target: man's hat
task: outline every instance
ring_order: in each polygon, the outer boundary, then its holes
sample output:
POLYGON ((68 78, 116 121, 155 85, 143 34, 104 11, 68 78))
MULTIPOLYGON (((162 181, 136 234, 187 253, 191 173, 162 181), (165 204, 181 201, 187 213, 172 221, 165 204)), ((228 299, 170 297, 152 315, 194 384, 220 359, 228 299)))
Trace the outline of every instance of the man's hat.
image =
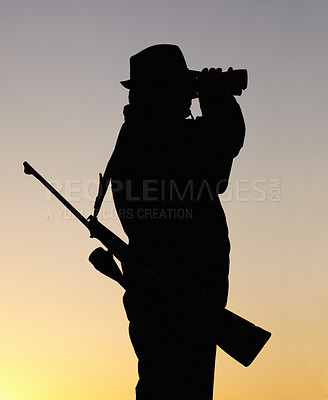
POLYGON ((158 44, 147 48, 136 54, 130 58, 130 79, 125 81, 121 81, 121 83, 125 88, 130 89, 137 84, 155 83, 157 81, 172 81, 186 80, 191 78, 200 72, 189 70, 182 52, 178 46, 170 44, 158 44))

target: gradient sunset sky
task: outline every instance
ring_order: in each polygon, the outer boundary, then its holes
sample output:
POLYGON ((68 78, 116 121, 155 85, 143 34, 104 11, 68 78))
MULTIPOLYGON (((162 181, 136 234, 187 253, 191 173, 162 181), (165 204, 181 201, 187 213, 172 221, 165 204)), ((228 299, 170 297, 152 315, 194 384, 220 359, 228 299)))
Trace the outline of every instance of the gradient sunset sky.
MULTIPOLYGON (((89 253, 99 245, 82 224, 68 214, 57 200, 52 198, 35 178, 24 175, 22 163, 27 160, 87 217, 92 211, 98 174, 104 170, 123 120, 122 109, 127 101, 127 92, 118 82, 129 77, 129 57, 147 46, 158 43, 173 43, 180 46, 191 70, 205 67, 246 68, 249 72, 249 87, 239 99, 247 125, 246 144, 234 164, 230 184, 222 200, 227 215, 232 245, 229 308, 272 332, 273 336, 254 364, 245 368, 218 349, 214 400, 328 400, 328 243, 327 130, 328 92, 328 2, 324 0, 211 0, 120 1, 98 0, 2 0, 0 7, 1 87, 1 221, 0 340, 0 400, 133 400, 137 374, 137 362, 128 335, 126 318, 122 303, 123 289, 96 271, 88 261, 89 253)), ((100 220, 125 240, 109 194, 104 203, 100 220)), ((199 112, 196 102, 192 109, 196 116, 199 112)))

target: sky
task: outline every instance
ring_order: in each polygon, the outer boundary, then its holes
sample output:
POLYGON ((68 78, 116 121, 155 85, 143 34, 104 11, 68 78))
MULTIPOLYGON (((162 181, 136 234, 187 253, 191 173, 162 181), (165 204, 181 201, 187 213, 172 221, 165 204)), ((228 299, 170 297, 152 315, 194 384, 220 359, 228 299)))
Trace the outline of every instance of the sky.
MULTIPOLYGON (((328 400, 327 237, 327 136, 328 4, 326 0, 260 0, 199 1, 173 0, 157 1, 55 0, 3 0, 0 4, 1 88, 1 167, 0 338, 0 400, 87 400, 132 400, 137 379, 137 363, 128 335, 128 325, 122 303, 123 289, 94 269, 88 261, 89 253, 100 244, 89 238, 87 229, 70 215, 35 179, 24 174, 22 163, 27 161, 55 186, 86 217, 92 212, 98 174, 103 171, 112 151, 123 119, 122 108, 127 102, 127 92, 118 82, 129 78, 129 57, 147 46, 158 43, 173 43, 180 46, 191 70, 205 67, 246 68, 249 74, 249 87, 238 100, 246 119, 247 135, 244 147, 234 163, 229 187, 221 199, 227 216, 232 246, 228 308, 272 332, 272 337, 253 364, 246 369, 218 348, 214 400, 328 400)), ((108 193, 99 218, 102 222, 126 241, 108 193)), ((192 113, 199 115, 196 99, 192 113)))

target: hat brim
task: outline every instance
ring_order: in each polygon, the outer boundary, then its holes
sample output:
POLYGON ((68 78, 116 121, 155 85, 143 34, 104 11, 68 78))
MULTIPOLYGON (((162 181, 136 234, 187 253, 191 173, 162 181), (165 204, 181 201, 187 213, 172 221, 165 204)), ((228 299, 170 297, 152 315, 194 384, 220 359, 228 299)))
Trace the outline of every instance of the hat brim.
MULTIPOLYGON (((133 81, 130 79, 128 80, 120 81, 121 85, 125 88, 127 89, 131 89, 132 85, 133 85, 133 81)), ((200 74, 202 72, 194 70, 189 70, 188 68, 188 72, 193 78, 197 78, 200 74)))
POLYGON ((120 81, 120 82, 124 88, 129 89, 131 88, 131 80, 126 80, 124 81, 120 81))

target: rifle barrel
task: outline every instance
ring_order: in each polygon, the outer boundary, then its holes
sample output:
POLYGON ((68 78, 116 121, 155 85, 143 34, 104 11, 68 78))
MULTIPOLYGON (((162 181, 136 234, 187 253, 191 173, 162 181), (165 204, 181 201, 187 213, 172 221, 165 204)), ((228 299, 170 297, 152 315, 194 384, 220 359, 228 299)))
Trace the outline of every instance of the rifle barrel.
POLYGON ((29 175, 32 175, 37 179, 63 204, 74 214, 77 219, 79 219, 89 230, 89 223, 87 219, 75 208, 51 185, 28 163, 26 161, 23 163, 24 167, 24 172, 29 175))

